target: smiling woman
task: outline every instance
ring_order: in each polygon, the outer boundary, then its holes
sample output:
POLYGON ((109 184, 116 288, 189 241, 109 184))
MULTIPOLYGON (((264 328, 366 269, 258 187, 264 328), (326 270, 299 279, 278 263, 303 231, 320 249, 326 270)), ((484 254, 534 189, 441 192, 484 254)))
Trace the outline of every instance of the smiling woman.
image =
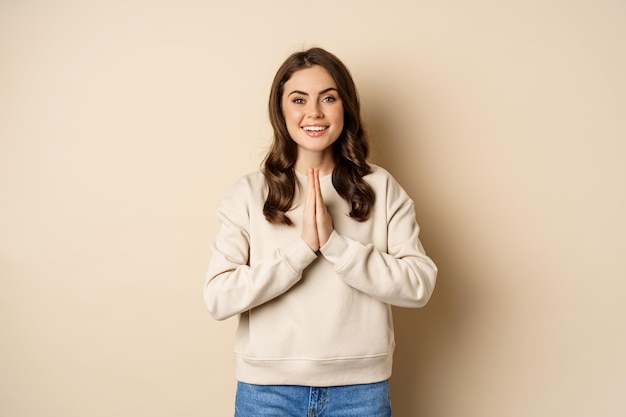
POLYGON ((285 84, 282 102, 282 107, 288 133, 296 144, 298 157, 295 169, 300 172, 306 173, 309 167, 318 166, 321 175, 326 175, 331 173, 334 167, 334 155, 331 147, 343 131, 343 105, 334 81, 326 69, 320 66, 316 65, 296 72, 285 84))
POLYGON ((322 49, 314 48, 290 56, 278 70, 271 89, 269 106, 274 138, 262 171, 247 175, 237 182, 218 209, 221 227, 214 242, 204 292, 206 304, 213 317, 220 320, 233 316, 239 317, 235 346, 237 380, 236 416, 314 415, 323 409, 326 416, 358 415, 380 417, 391 416, 388 381, 391 374, 394 340, 391 306, 420 307, 427 303, 435 286, 437 269, 420 244, 413 202, 386 170, 366 162, 368 154, 367 137, 361 121, 359 99, 350 73, 337 57, 322 49))
MULTIPOLYGON (((313 48, 306 51, 291 55, 282 65, 275 76, 270 92, 269 105, 270 120, 274 131, 274 139, 265 160, 264 172, 269 190, 263 210, 267 220, 273 223, 292 224, 290 218, 285 214, 293 206, 296 181, 295 171, 296 159, 302 157, 298 152, 298 147, 287 127, 286 114, 283 101, 286 89, 286 84, 294 78, 303 78, 298 74, 314 67, 325 70, 332 80, 328 86, 319 88, 335 88, 337 96, 341 101, 343 116, 341 139, 334 142, 332 148, 334 160, 329 162, 335 166, 332 172, 333 185, 340 196, 351 204, 350 216, 360 221, 366 220, 374 200, 374 193, 363 177, 372 171, 366 160, 369 152, 366 133, 360 116, 360 103, 355 85, 348 69, 337 57, 320 48, 313 48)), ((328 167, 322 167, 326 172, 328 167)))

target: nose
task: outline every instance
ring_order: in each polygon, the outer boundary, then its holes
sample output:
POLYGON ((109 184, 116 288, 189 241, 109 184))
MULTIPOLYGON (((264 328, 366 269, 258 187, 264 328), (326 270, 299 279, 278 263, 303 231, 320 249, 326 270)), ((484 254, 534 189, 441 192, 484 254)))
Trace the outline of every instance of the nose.
POLYGON ((310 108, 308 113, 309 117, 314 118, 319 118, 323 117, 323 114, 319 103, 315 102, 311 103, 310 108))

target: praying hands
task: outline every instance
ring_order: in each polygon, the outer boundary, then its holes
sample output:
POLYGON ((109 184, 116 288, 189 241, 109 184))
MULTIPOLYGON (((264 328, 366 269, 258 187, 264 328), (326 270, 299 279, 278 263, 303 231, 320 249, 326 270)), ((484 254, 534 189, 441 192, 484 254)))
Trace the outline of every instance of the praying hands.
POLYGON ((332 218, 324 203, 320 188, 319 173, 319 169, 310 168, 308 172, 308 179, 305 196, 305 203, 303 211, 303 215, 302 238, 313 251, 318 251, 320 247, 324 246, 328 240, 333 230, 333 225, 332 218))

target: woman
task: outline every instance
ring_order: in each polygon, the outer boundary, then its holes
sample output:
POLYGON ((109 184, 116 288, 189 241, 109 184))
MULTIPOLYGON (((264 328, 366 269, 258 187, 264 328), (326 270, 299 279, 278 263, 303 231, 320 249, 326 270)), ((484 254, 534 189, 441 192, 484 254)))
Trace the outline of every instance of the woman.
POLYGON ((271 89, 269 108, 274 137, 261 171, 247 175, 237 182, 218 209, 221 227, 214 242, 204 292, 206 304, 212 316, 219 320, 239 315, 235 349, 237 379, 236 416, 316 416, 323 410, 325 416, 391 416, 387 381, 391 374, 394 340, 391 306, 420 307, 426 304, 434 288, 437 268, 425 253, 419 240, 413 202, 387 171, 366 162, 368 148, 366 135, 361 121, 358 95, 350 73, 337 57, 319 47, 290 55, 278 70, 271 89))

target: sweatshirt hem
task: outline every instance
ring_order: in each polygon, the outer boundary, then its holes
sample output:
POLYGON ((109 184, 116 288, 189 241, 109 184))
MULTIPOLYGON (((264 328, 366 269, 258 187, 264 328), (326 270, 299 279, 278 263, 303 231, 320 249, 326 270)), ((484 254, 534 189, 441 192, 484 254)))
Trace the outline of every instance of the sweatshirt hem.
POLYGON ((263 385, 293 385, 316 386, 336 386, 379 382, 388 379, 391 375, 393 353, 384 353, 377 355, 342 358, 320 359, 287 358, 265 359, 257 359, 248 357, 241 354, 235 354, 236 372, 237 380, 247 383, 263 385))

